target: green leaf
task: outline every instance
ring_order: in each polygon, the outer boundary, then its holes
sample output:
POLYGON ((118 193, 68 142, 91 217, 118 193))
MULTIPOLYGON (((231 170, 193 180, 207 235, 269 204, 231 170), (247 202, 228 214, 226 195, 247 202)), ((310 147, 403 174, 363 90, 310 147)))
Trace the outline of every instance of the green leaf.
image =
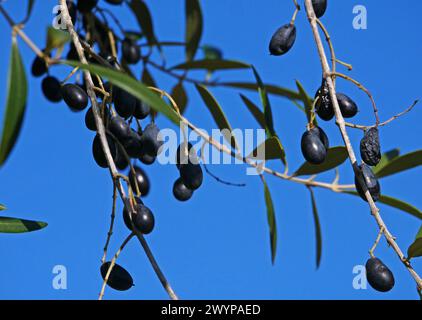
POLYGON ((7 209, 5 205, 1 204, 0 205, 0 211, 6 210, 7 209))
POLYGON ((331 170, 337 167, 345 162, 348 157, 347 149, 343 146, 339 146, 328 149, 326 160, 322 164, 318 165, 312 164, 306 161, 294 174, 294 176, 311 175, 317 174, 331 170))
POLYGON ((15 218, 5 217, 0 217, 0 233, 23 233, 30 232, 42 229, 46 227, 47 223, 43 222, 27 220, 15 218))
POLYGON ((410 153, 397 157, 392 160, 377 172, 376 175, 378 178, 382 178, 388 176, 407 170, 414 168, 418 166, 422 165, 422 149, 414 152, 410 153))
POLYGON ((265 129, 265 118, 263 113, 259 108, 259 107, 255 105, 252 101, 242 94, 240 94, 240 96, 242 100, 249 110, 253 116, 257 121, 261 127, 261 128, 265 129))
POLYGON ((274 264, 276 256, 277 246, 277 229, 275 213, 274 207, 270 191, 266 182, 263 176, 261 174, 261 179, 264 185, 264 193, 267 212, 267 216, 269 229, 270 233, 270 238, 271 254, 272 264, 274 264))
POLYGON ((242 62, 237 61, 225 60, 216 60, 207 59, 203 60, 189 61, 188 62, 177 65, 170 69, 185 70, 204 70, 213 71, 220 70, 241 69, 245 69, 250 67, 250 65, 242 62))
MULTIPOLYGON (((264 84, 265 88, 268 94, 271 94, 281 96, 291 100, 301 100, 301 98, 300 94, 296 92, 286 88, 280 87, 274 85, 264 84)), ((257 91, 258 89, 258 84, 254 83, 240 82, 222 82, 217 84, 218 86, 231 87, 248 90, 257 91)))
MULTIPOLYGON (((201 97, 211 113, 214 119, 220 130, 229 130, 231 134, 233 130, 227 119, 227 118, 218 102, 205 86, 201 85, 195 85, 201 97)), ((237 149, 237 144, 234 136, 230 135, 224 135, 224 138, 230 143, 233 148, 237 149)))
POLYGON ((415 240, 409 247, 407 251, 408 259, 410 259, 414 257, 418 257, 422 256, 422 227, 421 227, 418 232, 416 236, 415 240))
POLYGON ((203 51, 205 59, 214 60, 222 60, 223 56, 223 55, 222 51, 218 48, 211 46, 207 45, 203 45, 201 48, 203 51))
POLYGON ((161 48, 157 40, 154 32, 153 21, 150 11, 145 1, 141 0, 131 0, 129 5, 134 14, 141 29, 143 33, 147 39, 148 44, 151 46, 156 45, 161 51, 161 48))
POLYGON ((313 213, 315 227, 316 241, 316 262, 317 268, 319 268, 321 260, 322 254, 322 235, 320 222, 319 217, 315 196, 312 188, 309 188, 310 194, 311 194, 311 198, 313 213))
POLYGON ((252 153, 248 155, 248 158, 252 158, 258 160, 265 160, 284 159, 285 157, 285 152, 278 137, 274 136, 269 138, 264 142, 257 147, 252 153))
MULTIPOLYGON (((301 83, 297 80, 296 79, 296 84, 297 88, 305 107, 305 112, 309 123, 311 121, 312 113, 313 100, 309 96, 304 88, 301 83)), ((317 121, 315 116, 314 119, 313 123, 316 125, 317 125, 317 121)))
POLYGON ((3 129, 0 148, 0 166, 2 166, 8 158, 16 142, 20 132, 26 108, 27 96, 27 81, 24 66, 15 38, 12 45, 8 75, 7 86, 7 96, 4 119, 3 122, 3 129))
POLYGON ((131 94, 144 102, 157 112, 161 113, 177 125, 179 125, 180 119, 177 113, 173 109, 173 108, 166 103, 156 94, 149 89, 143 84, 124 73, 118 71, 93 64, 89 65, 82 64, 74 61, 63 61, 62 63, 75 67, 77 66, 84 70, 87 70, 102 77, 107 78, 111 84, 115 85, 131 94))
POLYGON ((186 60, 189 61, 193 60, 198 49, 202 35, 203 29, 203 20, 200 2, 199 0, 186 0, 185 4, 186 8, 186 33, 185 37, 186 47, 186 60))
POLYGON ((58 29, 56 29, 50 26, 47 31, 47 38, 46 51, 49 52, 53 49, 62 47, 71 40, 71 37, 69 33, 58 29))
POLYGON ((273 120, 272 111, 270 103, 265 86, 264 85, 261 78, 258 73, 256 69, 252 66, 253 71, 257 82, 258 87, 258 91, 260 95, 261 100, 263 107, 264 112, 264 116, 266 124, 265 128, 268 136, 270 137, 276 135, 274 128, 273 120))
MULTIPOLYGON (((422 220, 422 211, 417 208, 416 207, 401 200, 385 195, 381 195, 379 201, 379 202, 402 211, 408 213, 417 218, 422 220)), ((344 191, 343 193, 349 194, 352 195, 359 196, 359 194, 355 191, 344 191)))
POLYGON ((177 104, 179 108, 180 113, 183 114, 185 111, 188 104, 188 97, 186 91, 184 87, 183 82, 178 82, 174 87, 172 90, 171 95, 177 104))
POLYGON ((400 155, 400 150, 396 148, 382 154, 380 161, 377 166, 373 167, 373 172, 376 174, 382 169, 391 161, 396 158, 400 155))

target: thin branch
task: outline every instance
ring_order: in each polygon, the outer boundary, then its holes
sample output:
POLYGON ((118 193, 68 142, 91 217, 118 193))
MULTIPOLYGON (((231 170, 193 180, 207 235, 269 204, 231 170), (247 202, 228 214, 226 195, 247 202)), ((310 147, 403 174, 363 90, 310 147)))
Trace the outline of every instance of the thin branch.
POLYGON ((101 261, 102 261, 103 264, 106 260, 108 248, 113 232, 114 222, 115 218, 115 214, 117 198, 117 189, 115 184, 113 184, 113 197, 112 210, 110 224, 109 230, 107 235, 107 239, 105 244, 104 249, 103 257, 101 261))

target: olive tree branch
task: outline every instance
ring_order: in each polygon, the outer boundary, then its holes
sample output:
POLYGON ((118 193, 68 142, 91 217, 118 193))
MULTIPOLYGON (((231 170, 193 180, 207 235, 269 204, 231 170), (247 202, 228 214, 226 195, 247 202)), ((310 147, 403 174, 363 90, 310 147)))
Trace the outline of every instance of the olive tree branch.
MULTIPOLYGON (((330 69, 318 29, 317 21, 311 0, 305 0, 305 5, 308 18, 314 37, 316 45, 322 66, 323 76, 327 83, 330 93, 332 103, 334 108, 336 119, 336 123, 339 128, 349 155, 349 158, 356 176, 360 176, 361 175, 355 154, 347 132, 345 122, 340 110, 338 102, 336 98, 336 91, 333 82, 332 73, 330 69)), ((394 250, 415 281, 418 287, 422 289, 422 280, 405 256, 387 227, 380 214, 380 211, 376 205, 368 189, 363 184, 366 198, 370 207, 371 213, 374 217, 379 228, 382 231, 387 242, 394 250)))

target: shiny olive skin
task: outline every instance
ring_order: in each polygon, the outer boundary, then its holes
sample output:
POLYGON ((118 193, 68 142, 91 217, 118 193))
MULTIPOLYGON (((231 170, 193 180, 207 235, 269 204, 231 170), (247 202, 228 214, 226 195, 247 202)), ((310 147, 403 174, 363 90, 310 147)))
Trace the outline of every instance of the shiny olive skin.
POLYGON ((137 101, 136 98, 129 93, 115 86, 113 88, 113 99, 116 112, 122 117, 126 119, 133 115, 136 105, 137 101))
POLYGON ((330 121, 334 116, 335 115, 333 106, 331 102, 331 99, 329 91, 328 86, 325 81, 324 81, 321 87, 320 87, 315 95, 315 99, 318 98, 316 102, 315 110, 318 115, 322 120, 326 121, 330 121))
POLYGON ((195 163, 199 163, 199 160, 196 154, 196 152, 193 146, 190 142, 188 142, 187 147, 187 149, 185 141, 178 146, 176 153, 176 166, 179 170, 180 169, 180 165, 181 163, 185 164, 189 162, 195 163))
MULTIPOLYGON (((137 230, 143 234, 149 234, 153 231, 155 224, 155 219, 153 214, 150 209, 143 204, 142 200, 137 197, 136 213, 132 217, 133 224, 137 230)), ((127 227, 132 230, 130 222, 129 212, 125 208, 123 212, 124 220, 127 227)))
POLYGON ((183 201, 181 202, 187 201, 191 198, 193 194, 193 190, 187 188, 183 182, 182 178, 178 178, 175 182, 173 186, 173 194, 175 198, 179 201, 183 201))
MULTIPOLYGON (((100 136, 97 134, 93 140, 92 149, 93 156, 95 161, 99 166, 103 168, 107 168, 108 164, 101 143, 100 136)), ((115 160, 117 155, 117 147, 113 139, 110 135, 106 136, 112 158, 115 160)))
POLYGON ((90 107, 87 111, 85 115, 85 124, 88 129, 92 131, 96 131, 96 126, 95 119, 92 107, 90 107))
POLYGON ((57 103, 61 101, 62 100, 61 89, 61 85, 58 79, 54 77, 50 76, 48 76, 43 79, 42 84, 42 91, 45 97, 51 102, 57 103))
POLYGON ((117 115, 111 117, 109 122, 108 129, 120 142, 122 142, 128 138, 131 134, 131 130, 129 125, 128 125, 124 119, 117 115))
POLYGON ((395 281, 394 276, 390 269, 378 258, 372 257, 367 262, 365 267, 367 280, 371 287, 380 292, 387 292, 391 290, 395 285, 395 281))
POLYGON ((336 95, 339 106, 342 114, 344 118, 351 118, 355 116, 358 112, 358 108, 356 104, 351 98, 346 95, 342 93, 337 93, 336 95))
POLYGON ((365 133, 360 143, 360 151, 362 160, 369 166, 376 166, 380 162, 381 158, 381 152, 378 128, 369 128, 365 133))
POLYGON ((122 49, 123 59, 129 64, 136 64, 140 61, 141 57, 141 51, 140 46, 130 39, 127 38, 123 40, 122 45, 122 49))
POLYGON ((146 153, 142 150, 141 152, 142 152, 141 156, 138 158, 143 164, 147 165, 151 165, 155 162, 156 158, 156 156, 153 156, 146 153))
POLYGON ((321 18, 324 14, 327 8, 327 0, 312 0, 312 3, 315 14, 317 18, 321 18))
POLYGON ((181 164, 180 167, 180 176, 183 182, 186 187, 192 190, 196 190, 202 185, 203 181, 203 172, 201 166, 198 164, 188 163, 186 164, 181 164))
MULTIPOLYGON (((125 291, 130 289, 133 285, 133 279, 129 272, 119 265, 115 264, 112 269, 108 278, 107 285, 116 290, 121 291, 125 291)), ((111 264, 111 262, 106 262, 101 266, 100 271, 104 281, 106 277, 111 264)))
POLYGON ((142 148, 142 152, 151 156, 156 157, 160 151, 160 147, 163 145, 163 141, 160 138, 159 132, 159 128, 153 123, 149 123, 145 128, 142 134, 141 138, 142 148))
MULTIPOLYGON (((362 181, 366 186, 372 197, 375 202, 379 200, 380 196, 381 188, 379 182, 377 178, 370 167, 364 163, 359 166, 359 168, 361 172, 363 181, 362 181)), ((364 190, 360 182, 361 178, 360 180, 356 175, 355 178, 355 183, 356 189, 360 196, 364 201, 367 201, 364 190)))
POLYGON ((316 130, 311 130, 305 132, 302 136, 301 143, 301 147, 302 153, 305 159, 310 163, 318 165, 324 162, 326 158, 327 154, 327 149, 325 145, 320 136, 316 130))
POLYGON ((137 158, 141 156, 143 152, 143 148, 142 144, 141 137, 137 132, 132 129, 130 129, 130 133, 128 137, 122 141, 124 147, 129 157, 133 158, 137 158))
POLYGON ((132 189, 134 193, 137 193, 136 183, 138 187, 142 197, 144 197, 148 195, 150 191, 150 181, 147 174, 146 173, 143 169, 138 166, 134 166, 134 168, 135 174, 133 174, 132 170, 130 170, 129 175, 129 179, 132 189))
POLYGON ((120 145, 117 145, 117 153, 116 157, 115 162, 117 168, 122 171, 128 168, 129 164, 129 160, 126 157, 124 148, 120 145))
POLYGON ((269 47, 270 54, 276 56, 280 56, 288 52, 293 46, 296 39, 296 28, 294 24, 288 23, 279 28, 273 35, 270 42, 269 47))
POLYGON ((143 102, 139 100, 137 100, 135 108, 134 113, 133 112, 134 117, 140 120, 144 119, 150 115, 151 110, 150 106, 143 102))
POLYGON ((47 73, 48 69, 46 63, 44 59, 37 56, 36 56, 33 61, 31 68, 31 72, 34 77, 40 77, 47 73))
POLYGON ((81 111, 85 109, 88 105, 88 96, 86 92, 79 86, 74 84, 66 84, 61 87, 61 94, 63 99, 70 109, 74 111, 81 111))

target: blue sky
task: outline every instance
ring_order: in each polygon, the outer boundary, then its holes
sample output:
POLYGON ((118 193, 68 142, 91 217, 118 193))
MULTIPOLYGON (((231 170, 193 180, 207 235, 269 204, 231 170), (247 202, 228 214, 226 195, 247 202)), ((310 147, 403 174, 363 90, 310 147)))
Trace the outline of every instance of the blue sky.
MULTIPOLYGON (((356 198, 315 189, 323 233, 323 255, 320 270, 315 269, 315 236, 308 190, 302 186, 268 177, 277 215, 279 237, 276 264, 271 266, 263 188, 258 178, 245 176, 244 166, 212 166, 212 171, 227 180, 247 182, 246 188, 225 187, 206 175, 204 185, 188 203, 179 203, 172 197, 171 188, 178 174, 176 167, 155 165, 147 168, 152 184, 151 194, 145 200, 156 216, 156 230, 147 238, 163 270, 182 299, 416 299, 415 284, 392 250, 383 241, 375 252, 395 274, 396 286, 390 293, 380 294, 371 289, 355 290, 352 286, 354 266, 365 263, 378 230, 366 204, 356 198)), ((92 133, 84 128, 84 115, 71 113, 64 104, 51 104, 42 97, 39 79, 29 78, 30 89, 27 113, 19 141, 8 162, 0 171, 0 202, 10 207, 6 214, 23 218, 46 220, 50 225, 41 232, 19 235, 0 235, 1 264, 0 269, 0 299, 96 299, 101 287, 99 268, 110 215, 112 188, 108 172, 97 167, 91 156, 92 133), (52 271, 55 265, 65 265, 68 276, 68 290, 53 290, 52 271)), ((352 28, 353 7, 363 1, 330 1, 323 20, 331 34, 338 58, 354 65, 353 76, 371 90, 380 109, 381 118, 386 119, 404 109, 422 95, 419 78, 422 71, 421 53, 422 45, 416 34, 422 26, 418 13, 422 8, 420 1, 401 0, 398 10, 396 1, 367 2, 368 30, 356 30, 352 28)), ((311 94, 320 85, 321 71, 310 28, 303 11, 297 18, 297 40, 291 52, 281 58, 268 56, 268 42, 276 28, 289 21, 293 10, 291 1, 226 0, 222 1, 202 1, 205 20, 203 42, 223 48, 225 57, 253 63, 266 82, 293 88, 295 79, 299 79, 311 94)), ((133 274, 136 286, 128 292, 105 291, 107 299, 167 299, 166 295, 154 274, 138 242, 132 240, 118 262, 133 274)), ((271 97, 276 128, 285 146, 292 170, 302 163, 299 141, 306 124, 304 116, 287 100, 271 97)), ((422 113, 419 106, 411 113, 381 130, 383 150, 399 147, 403 153, 421 148, 422 128, 419 121, 422 113)), ((184 1, 149 1, 159 40, 184 40, 184 1)), ((382 191, 422 208, 419 180, 422 172, 419 168, 382 180, 382 191)), ((400 211, 380 205, 382 214, 399 244, 406 250, 420 226, 420 221, 400 211)), ((237 90, 213 89, 234 128, 256 128, 256 124, 240 100, 237 90)), ((25 29, 28 34, 41 48, 45 42, 45 30, 53 19, 52 8, 57 1, 36 1, 33 16, 25 29)), ((186 115, 196 125, 209 130, 215 126, 194 88, 189 87, 190 101, 186 115)), ((353 97, 361 111, 355 121, 370 124, 373 120, 370 102, 364 94, 343 81, 339 81, 338 89, 353 97)), ((0 19, 3 47, 0 53, 0 101, 4 101, 11 32, 4 20, 0 19)), ((110 254, 115 252, 128 233, 121 219, 120 207, 110 254)), ((222 80, 253 81, 252 73, 243 71, 217 74, 222 80)), ((17 21, 25 13, 20 1, 6 1, 5 7, 17 21)), ((135 21, 127 9, 116 9, 115 14, 122 18, 127 29, 137 29, 135 21)), ((322 123, 333 145, 341 144, 339 132, 333 123, 322 123)), ((19 44, 28 72, 34 55, 21 40, 19 44)), ((169 49, 167 55, 170 64, 183 62, 182 49, 169 49)), ((174 81, 154 71, 157 83, 169 91, 174 81)), ((349 183, 353 180, 350 166, 346 165, 340 169, 342 182, 349 183)), ((350 132, 354 146, 358 148, 361 132, 350 132)), ((51 71, 62 79, 67 75, 64 68, 51 71)), ((162 128, 172 126, 161 116, 157 123, 162 128)), ((258 103, 257 93, 247 92, 248 97, 258 103)), ((415 269, 422 271, 422 261, 414 261, 415 269)), ((331 181, 333 173, 319 177, 331 181)), ((139 75, 141 66, 134 69, 139 75)))

